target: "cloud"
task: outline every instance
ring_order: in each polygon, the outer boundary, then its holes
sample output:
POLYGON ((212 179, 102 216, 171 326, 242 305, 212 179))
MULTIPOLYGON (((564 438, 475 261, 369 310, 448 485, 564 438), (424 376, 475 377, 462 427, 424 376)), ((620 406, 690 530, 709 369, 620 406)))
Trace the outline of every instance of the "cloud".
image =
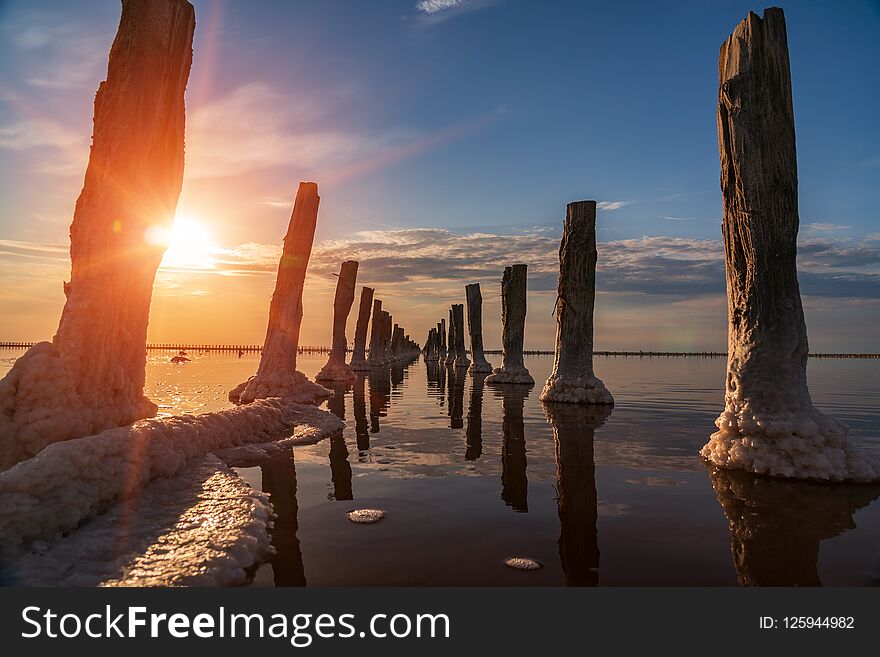
POLYGON ((622 208, 633 203, 633 201, 601 201, 597 203, 597 209, 603 211, 614 211, 622 208))
MULTIPOLYGON (((424 285, 458 288, 463 281, 497 282, 505 266, 520 262, 529 264, 529 289, 534 292, 548 292, 557 289, 559 238, 539 231, 523 234, 470 233, 460 234, 437 228, 416 228, 412 229, 363 231, 347 239, 329 240, 314 245, 309 274, 330 282, 343 260, 354 259, 360 262, 360 278, 377 284, 419 286, 424 285)), ((597 285, 600 292, 667 296, 681 299, 713 294, 723 294, 725 287, 723 248, 721 240, 667 237, 643 237, 599 243, 597 285)), ((880 298, 880 250, 865 242, 830 242, 826 240, 805 240, 800 245, 799 265, 801 288, 805 295, 863 298, 880 298)), ((249 244, 226 251, 218 266, 218 273, 253 274, 274 274, 280 252, 277 246, 249 244)))
POLYGON ((427 14, 434 14, 461 6, 466 4, 465 0, 422 0, 415 5, 417 10, 427 14))
POLYGON ((496 4, 502 0, 419 0, 414 7, 418 13, 418 25, 423 26, 435 25, 448 19, 461 14, 489 7, 496 4))
POLYGON ((672 221, 683 222, 696 221, 696 217, 682 217, 670 216, 660 215, 659 218, 668 220, 672 221))
POLYGON ((110 44, 109 32, 103 26, 77 20, 67 13, 42 11, 25 11, 20 13, 13 13, 5 20, 1 32, 8 43, 21 52, 29 54, 23 76, 26 82, 35 87, 55 90, 77 88, 90 83, 96 85, 102 79, 110 44))
POLYGON ((335 166, 364 157, 389 145, 394 138, 390 135, 376 135, 324 126, 325 109, 318 101, 284 93, 265 83, 251 82, 238 87, 226 95, 192 111, 187 121, 187 146, 186 177, 191 178, 205 178, 229 176, 257 170, 283 166, 313 171, 335 166))
POLYGON ((12 256, 28 258, 35 258, 47 260, 66 260, 69 256, 69 247, 66 245, 42 243, 4 239, 0 239, 0 256, 12 256))
POLYGON ((809 223, 804 226, 805 231, 820 233, 826 233, 844 231, 851 229, 853 227, 846 225, 841 225, 832 223, 817 222, 813 223, 809 223))
POLYGON ((88 137, 75 132, 47 117, 34 116, 20 120, 0 126, 0 148, 14 151, 20 154, 27 163, 28 168, 39 173, 62 175, 82 175, 85 170, 88 154, 88 137))

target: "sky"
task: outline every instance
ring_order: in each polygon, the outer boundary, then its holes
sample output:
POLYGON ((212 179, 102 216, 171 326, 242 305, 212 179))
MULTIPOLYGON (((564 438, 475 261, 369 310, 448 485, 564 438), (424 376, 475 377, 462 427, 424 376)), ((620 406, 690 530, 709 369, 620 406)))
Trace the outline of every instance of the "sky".
MULTIPOLYGON (((385 307, 419 342, 452 303, 464 303, 464 284, 482 283, 486 348, 500 348, 500 276, 505 265, 523 262, 530 265, 526 348, 552 348, 559 239, 567 202, 589 198, 599 201, 595 349, 725 350, 726 318, 716 122, 718 48, 741 18, 764 7, 736 0, 613 3, 518 0, 421 0, 345 1, 193 0, 197 15, 193 66, 187 90, 186 168, 172 245, 157 276, 150 319, 150 341, 261 343, 280 250, 299 180, 315 180, 322 199, 304 303, 301 344, 329 344, 335 273, 343 259, 359 259, 358 284, 374 286, 385 307)), ((51 339, 63 305, 62 281, 69 277, 69 227, 87 163, 94 97, 119 20, 120 4, 112 0, 0 0, 0 340, 51 339)), ((880 98, 880 5, 877 1, 785 2, 791 56, 800 188, 799 271, 812 351, 878 351, 880 316, 880 131, 875 124, 880 98)))

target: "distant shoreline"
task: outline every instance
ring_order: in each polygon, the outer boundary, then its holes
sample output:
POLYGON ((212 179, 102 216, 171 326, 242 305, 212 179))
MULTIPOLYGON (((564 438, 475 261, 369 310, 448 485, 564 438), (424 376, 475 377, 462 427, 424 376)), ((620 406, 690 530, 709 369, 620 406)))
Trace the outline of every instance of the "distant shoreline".
MULTIPOLYGON (((262 345, 214 344, 172 343, 147 344, 147 351, 173 351, 214 352, 232 352, 257 353, 262 350, 262 345)), ((593 355, 600 356, 627 357, 690 357, 713 358, 727 357, 727 352, 703 351, 685 351, 681 352, 667 351, 613 351, 595 350, 593 355)), ((810 353, 808 357, 815 358, 863 359, 880 359, 880 353, 810 353)), ((33 346, 34 342, 0 342, 0 349, 24 349, 33 346)), ((303 346, 298 349, 301 354, 329 353, 330 348, 322 346, 303 346)), ((554 350, 524 350, 524 355, 537 356, 554 356, 554 350)), ((491 355, 500 355, 502 350, 485 350, 484 353, 491 355)))

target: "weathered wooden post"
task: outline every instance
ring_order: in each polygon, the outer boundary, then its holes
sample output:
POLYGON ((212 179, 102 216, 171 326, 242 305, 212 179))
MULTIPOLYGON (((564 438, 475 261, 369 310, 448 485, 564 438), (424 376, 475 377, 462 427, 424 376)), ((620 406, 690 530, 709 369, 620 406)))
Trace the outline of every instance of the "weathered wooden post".
POLYGON ((383 329, 382 304, 382 300, 374 299, 373 303, 370 338, 370 346, 367 361, 368 365, 372 368, 380 365, 381 361, 380 344, 381 346, 381 334, 383 329))
POLYGON ((184 168, 184 94, 191 67, 194 12, 192 5, 184 0, 123 1, 118 32, 110 50, 106 81, 100 83, 95 100, 92 143, 82 191, 77 201, 70 231, 71 279, 64 286, 66 301, 54 341, 37 343, 19 358, 0 383, 0 471, 32 456, 51 443, 81 437, 155 415, 158 407, 144 395, 147 328, 153 283, 164 252, 181 188, 184 168))
POLYGON ((457 344, 455 333, 456 328, 453 313, 453 307, 451 306, 448 311, 449 315, 448 334, 448 344, 446 352, 445 363, 447 365, 454 365, 457 354, 456 350, 457 344))
POLYGON ((490 384, 533 384, 534 380, 523 363, 523 349, 526 307, 527 264, 518 264, 505 268, 502 280, 502 335, 503 351, 501 368, 496 368, 485 381, 490 384))
POLYGON ((363 287, 360 299, 358 316, 355 333, 352 357, 349 365, 353 371, 357 371, 369 369, 369 366, 366 360, 366 343, 373 300, 374 289, 367 286, 363 287))
POLYGON ((352 382, 355 377, 353 370, 346 364, 347 340, 345 332, 347 318, 354 300, 358 265, 358 261, 344 261, 341 266, 338 278, 334 302, 334 309, 332 333, 332 343, 328 361, 316 376, 316 381, 352 382))
POLYGON ((453 363, 457 368, 466 368, 470 365, 470 361, 467 357, 465 343, 464 316, 464 308, 463 304, 454 304, 452 307, 452 315, 455 327, 455 357, 453 363))
POLYGON ((540 396, 541 401, 589 404, 613 404, 613 398, 602 381, 595 376, 593 368, 593 323, 595 292, 595 275, 597 258, 596 239, 596 201, 589 200, 569 203, 559 252, 560 269, 556 307, 557 328, 554 366, 540 396))
POLYGON ((472 364, 469 369, 470 374, 481 373, 492 373, 492 366, 485 358, 482 336, 482 298, 479 283, 465 285, 467 303, 468 331, 470 336, 472 364))
POLYGON ((785 19, 781 9, 769 8, 762 18, 751 12, 721 47, 719 65, 718 131, 724 211, 723 223, 728 303, 728 355, 725 409, 716 422, 718 428, 700 454, 719 467, 777 476, 838 481, 880 479, 880 464, 871 464, 864 453, 848 442, 846 426, 822 414, 812 404, 806 378, 808 343, 796 268, 796 244, 799 221, 794 120, 785 19))
POLYGON ((268 327, 257 374, 230 391, 229 398, 236 403, 248 403, 258 399, 273 397, 283 397, 295 402, 312 404, 321 402, 332 395, 331 391, 308 380, 306 376, 296 369, 299 335, 303 313, 302 302, 303 287, 315 232, 319 202, 317 183, 303 181, 299 186, 291 218, 285 238, 270 308, 268 327))

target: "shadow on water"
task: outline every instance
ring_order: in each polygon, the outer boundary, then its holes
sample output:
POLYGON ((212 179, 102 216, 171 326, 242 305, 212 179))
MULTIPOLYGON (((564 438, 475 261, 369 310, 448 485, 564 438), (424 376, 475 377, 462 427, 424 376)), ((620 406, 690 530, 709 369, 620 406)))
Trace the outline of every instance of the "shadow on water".
POLYGON ((482 411, 485 383, 488 373, 474 373, 472 377, 472 384, 469 401, 466 429, 466 445, 465 460, 478 460, 482 453, 482 411))
POLYGON ((729 524, 732 555, 740 584, 748 586, 823 586, 818 571, 819 550, 821 541, 836 537, 856 527, 853 514, 880 496, 880 486, 812 483, 764 477, 707 466, 713 487, 729 524))
POLYGON ((262 490, 269 494, 276 516, 271 533, 272 543, 275 553, 269 560, 273 570, 275 586, 293 587, 306 585, 300 542, 297 536, 298 524, 297 482, 293 448, 286 448, 277 453, 261 466, 262 482, 262 490))
POLYGON ((502 398, 502 430, 503 438, 501 459, 502 463, 502 489, 501 496, 504 502, 516 512, 528 512, 528 493, 527 462, 523 412, 526 399, 532 389, 532 385, 502 385, 495 389, 495 395, 502 398))
POLYGON ((594 433, 612 413, 612 406, 543 403, 544 412, 553 429, 557 470, 557 507, 560 524, 559 553, 567 586, 597 586, 599 578, 599 553, 597 529, 598 509, 598 500, 595 476, 594 445, 594 433))

